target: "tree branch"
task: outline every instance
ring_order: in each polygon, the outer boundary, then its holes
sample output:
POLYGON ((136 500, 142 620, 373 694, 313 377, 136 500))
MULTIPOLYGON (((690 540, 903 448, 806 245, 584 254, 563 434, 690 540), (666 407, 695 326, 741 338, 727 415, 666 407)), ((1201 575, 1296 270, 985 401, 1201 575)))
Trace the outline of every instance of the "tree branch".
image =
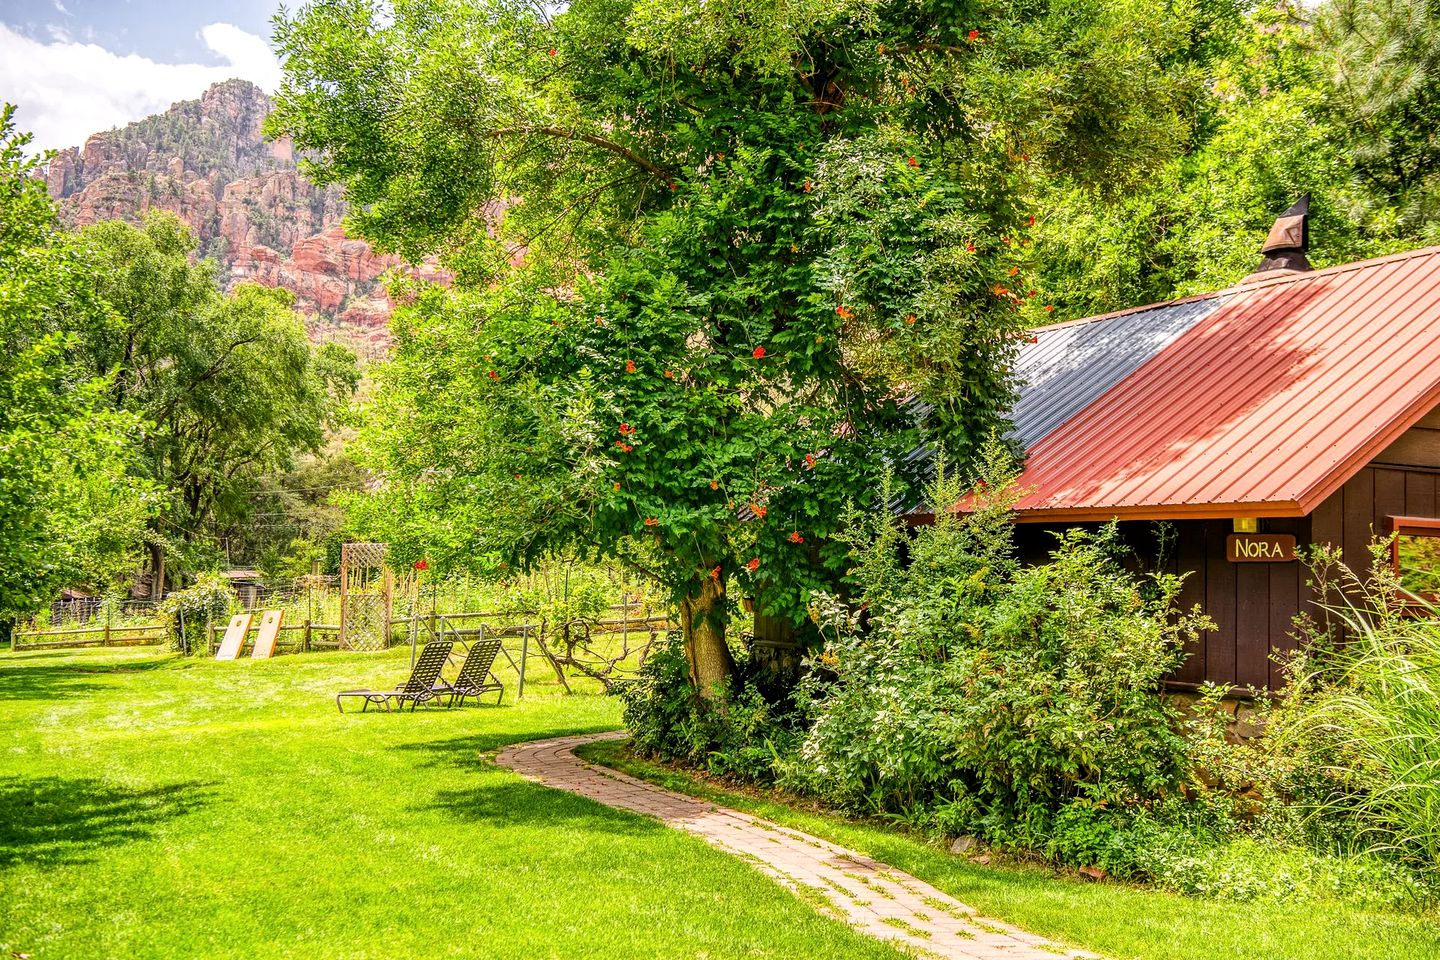
POLYGON ((615 154, 642 168, 658 178, 668 181, 672 179, 672 175, 664 168, 618 143, 590 134, 548 126, 527 126, 492 129, 486 132, 487 136, 498 138, 514 136, 542 135, 556 138, 583 142, 615 154))

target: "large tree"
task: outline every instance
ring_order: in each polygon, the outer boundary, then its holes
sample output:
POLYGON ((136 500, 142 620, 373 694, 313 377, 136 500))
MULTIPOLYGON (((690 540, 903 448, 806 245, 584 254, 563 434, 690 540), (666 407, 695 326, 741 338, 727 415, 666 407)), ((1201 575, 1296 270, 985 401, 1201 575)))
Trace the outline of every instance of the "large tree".
POLYGON ((1184 75, 1168 66, 1194 38, 1185 23, 1149 4, 1064 0, 1011 4, 861 0, 676 4, 667 0, 582 0, 557 8, 511 0, 321 0, 277 21, 275 36, 287 71, 270 124, 309 156, 311 177, 345 184, 360 233, 413 258, 439 251, 459 273, 455 291, 416 290, 396 320, 397 358, 383 380, 367 445, 388 486, 369 508, 402 550, 467 564, 521 564, 549 547, 578 544, 627 559, 672 587, 683 611, 693 682, 709 692, 732 672, 724 634, 725 584, 736 573, 770 613, 801 617, 807 589, 842 570, 845 550, 828 541, 848 500, 869 503, 886 464, 897 466, 908 497, 926 471, 904 455, 919 443, 962 462, 1000 421, 1011 394, 1006 368, 1022 329, 1048 316, 1031 280, 1035 183, 1061 172, 1117 191, 1171 155, 1186 127, 1175 106, 1184 75))
POLYGON ((88 281, 92 271, 81 250, 57 227, 54 207, 41 180, 34 177, 39 161, 27 159, 29 136, 14 132, 12 106, 0 111, 0 618, 34 611, 64 586, 77 582, 103 586, 123 569, 155 504, 146 486, 127 476, 130 445, 140 426, 136 418, 112 411, 104 401, 109 382, 95 375, 75 355, 82 330, 111 320, 112 314, 88 281))
POLYGON ((152 214, 140 228, 120 221, 101 222, 82 231, 79 239, 92 265, 92 287, 114 310, 84 332, 79 350, 94 373, 109 377, 108 404, 115 411, 133 414, 147 424, 139 448, 141 473, 165 494, 164 507, 148 539, 157 590, 163 583, 166 552, 199 564, 213 558, 216 543, 242 532, 263 481, 292 467, 297 453, 319 451, 329 427, 352 395, 358 378, 353 355, 334 344, 312 347, 287 292, 244 283, 223 295, 213 262, 192 260, 196 242, 185 226, 171 214, 152 214))

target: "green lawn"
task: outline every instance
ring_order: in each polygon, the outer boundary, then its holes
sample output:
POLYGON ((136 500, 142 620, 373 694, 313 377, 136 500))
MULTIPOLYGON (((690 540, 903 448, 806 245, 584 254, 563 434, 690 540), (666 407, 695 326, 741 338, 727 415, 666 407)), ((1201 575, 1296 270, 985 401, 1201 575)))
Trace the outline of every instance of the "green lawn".
POLYGON ((700 795, 840 843, 920 877, 984 913, 1002 918, 1036 933, 1063 939, 1112 957, 1151 960, 1213 960, 1243 958, 1262 960, 1432 960, 1440 956, 1440 918, 1363 910, 1337 904, 1260 900, 1237 903, 1199 900, 1111 883, 1099 884, 1061 877, 1043 868, 983 866, 972 864, 897 830, 793 807, 773 797, 734 793, 675 770, 629 757, 623 744, 614 741, 583 746, 581 755, 675 790, 700 795))
MULTIPOLYGON (((897 958, 900 954, 821 916, 740 861, 656 823, 528 783, 481 756, 508 742, 618 727, 618 704, 597 696, 560 697, 538 668, 523 704, 401 714, 336 714, 331 693, 344 686, 394 683, 408 668, 405 650, 383 655, 313 654, 259 662, 182 661, 143 650, 0 652, 0 958, 134 958, 681 957, 897 958)), ((1303 904, 1199 902, 1120 886, 1081 884, 1042 871, 975 867, 901 834, 745 797, 730 801, 855 847, 924 877, 985 912, 1120 958, 1440 958, 1434 921, 1303 904)), ((689 789, 711 789, 654 767, 648 771, 689 789)))
POLYGON ((331 694, 340 687, 395 683, 409 669, 405 650, 385 655, 311 654, 260 662, 184 662, 145 650, 0 652, 0 957, 26 953, 37 960, 184 957, 226 958, 637 957, 899 957, 897 952, 826 919, 742 862, 654 822, 528 783, 480 756, 508 742, 618 726, 618 703, 596 696, 558 697, 537 668, 523 704, 401 714, 337 714, 331 694))

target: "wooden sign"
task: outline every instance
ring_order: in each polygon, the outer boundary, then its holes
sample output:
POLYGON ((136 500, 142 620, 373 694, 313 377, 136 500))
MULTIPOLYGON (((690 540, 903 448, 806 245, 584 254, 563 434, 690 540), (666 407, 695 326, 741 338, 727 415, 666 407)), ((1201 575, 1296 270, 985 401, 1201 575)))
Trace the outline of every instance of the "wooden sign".
POLYGON ((1296 558, 1296 539, 1294 535, 1280 534, 1238 533, 1227 536, 1227 559, 1231 562, 1293 562, 1296 558))

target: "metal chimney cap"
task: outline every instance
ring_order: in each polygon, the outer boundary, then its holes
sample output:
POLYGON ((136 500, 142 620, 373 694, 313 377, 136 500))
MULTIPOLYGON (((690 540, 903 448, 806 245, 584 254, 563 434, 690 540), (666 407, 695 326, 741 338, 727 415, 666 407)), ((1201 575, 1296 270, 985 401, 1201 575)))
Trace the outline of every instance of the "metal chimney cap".
POLYGON ((1308 222, 1310 195, 1307 191, 1275 221, 1260 252, 1267 254, 1280 250, 1298 250, 1302 252, 1308 250, 1308 222))
POLYGON ((1275 221, 1261 249, 1262 258, 1255 271, 1240 281, 1241 284, 1288 274, 1306 272, 1312 269, 1306 256, 1308 248, 1308 221, 1310 194, 1305 193, 1275 221))

